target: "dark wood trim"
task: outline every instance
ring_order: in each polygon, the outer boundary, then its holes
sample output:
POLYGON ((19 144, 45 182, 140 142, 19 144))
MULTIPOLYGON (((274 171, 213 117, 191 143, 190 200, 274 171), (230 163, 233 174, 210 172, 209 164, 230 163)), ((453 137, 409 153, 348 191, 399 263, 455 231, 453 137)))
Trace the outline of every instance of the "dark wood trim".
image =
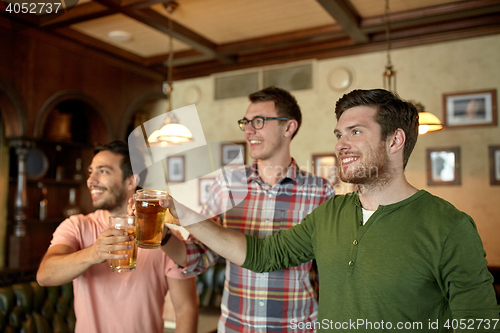
MULTIPOLYGON (((78 41, 66 38, 62 35, 60 36, 56 33, 48 32, 38 29, 30 29, 22 32, 36 39, 49 44, 74 52, 90 56, 103 61, 111 65, 128 70, 129 71, 151 79, 163 81, 164 79, 164 75, 158 72, 145 67, 136 62, 131 61, 127 61, 122 58, 117 57, 112 54, 101 51, 92 47, 83 45, 78 41)), ((63 29, 70 29, 68 28, 60 28, 63 29)))
MULTIPOLYGON (((311 59, 324 59, 348 56, 372 52, 382 51, 387 48, 385 41, 365 44, 349 45, 349 40, 345 39, 336 43, 321 43, 315 47, 295 48, 282 52, 271 52, 263 59, 255 59, 255 56, 252 62, 248 57, 244 63, 240 56, 237 63, 224 66, 216 62, 208 62, 196 64, 189 66, 177 67, 173 69, 173 76, 178 80, 210 75, 216 73, 261 66, 273 65, 288 62, 311 59), (344 47, 333 48, 342 44, 344 44, 344 47)), ((444 32, 423 36, 419 36, 398 40, 393 40, 391 44, 391 49, 396 49, 464 39, 500 34, 500 26, 495 26, 479 27, 475 28, 444 32)))
POLYGON ((134 9, 138 9, 150 7, 150 6, 158 4, 163 4, 165 5, 176 0, 139 0, 132 4, 129 4, 125 5, 134 9))
POLYGON ((244 53, 249 52, 262 51, 284 47, 294 46, 298 42, 302 43, 319 42, 336 38, 345 37, 346 35, 340 26, 335 24, 315 28, 299 30, 292 32, 279 34, 258 38, 244 40, 242 41, 222 44, 217 47, 217 51, 224 54, 244 53))
POLYGON ((349 37, 353 39, 357 43, 367 43, 369 39, 368 35, 360 29, 359 24, 361 20, 360 16, 353 8, 348 6, 344 0, 317 0, 320 5, 327 11, 344 30, 349 37))
MULTIPOLYGON (((397 29, 415 25, 426 24, 439 21, 484 15, 499 12, 500 0, 478 0, 472 1, 466 0, 464 1, 450 3, 395 13, 388 15, 391 22, 391 28, 397 29)), ((380 15, 363 19, 360 24, 363 31, 370 33, 376 30, 380 30, 381 26, 385 26, 385 15, 380 15)))
POLYGON ((54 29, 78 23, 85 21, 107 16, 111 15, 116 13, 116 11, 108 9, 108 8, 98 3, 94 2, 90 2, 74 7, 64 15, 57 18, 51 21, 41 25, 42 27, 54 29))

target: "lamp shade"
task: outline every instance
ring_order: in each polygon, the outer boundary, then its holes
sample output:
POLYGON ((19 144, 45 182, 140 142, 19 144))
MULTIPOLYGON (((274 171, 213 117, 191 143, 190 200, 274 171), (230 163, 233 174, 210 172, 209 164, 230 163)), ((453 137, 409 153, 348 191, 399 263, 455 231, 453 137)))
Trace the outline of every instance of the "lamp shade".
POLYGON ((185 126, 181 124, 175 123, 168 123, 163 126, 158 130, 154 131, 148 138, 149 144, 155 146, 170 146, 193 141, 193 136, 190 130, 185 126))
POLYGON ((438 118, 433 114, 429 112, 423 111, 424 112, 419 112, 419 135, 425 134, 429 132, 434 132, 443 129, 443 126, 438 118))

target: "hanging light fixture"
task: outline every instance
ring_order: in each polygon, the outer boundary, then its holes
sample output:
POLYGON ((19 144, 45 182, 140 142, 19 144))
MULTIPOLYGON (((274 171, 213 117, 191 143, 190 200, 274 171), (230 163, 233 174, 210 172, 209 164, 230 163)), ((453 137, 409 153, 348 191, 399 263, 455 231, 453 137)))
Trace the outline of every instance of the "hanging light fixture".
POLYGON ((419 113, 419 135, 422 135, 431 132, 442 130, 444 128, 439 119, 433 114, 429 112, 425 111, 424 107, 421 103, 412 101, 419 113))
POLYGON ((393 68, 391 60, 390 51, 391 47, 390 30, 391 26, 390 25, 390 19, 389 15, 390 13, 389 0, 385 0, 385 12, 386 30, 387 52, 387 63, 384 70, 383 75, 383 79, 384 89, 394 92, 396 92, 396 72, 393 68))
POLYGON ((164 124, 160 129, 155 131, 149 136, 148 140, 150 145, 157 146, 170 146, 193 141, 193 137, 191 131, 187 127, 183 125, 178 123, 178 120, 173 113, 170 115, 167 113, 164 124))
POLYGON ((164 92, 167 97, 167 111, 165 120, 162 127, 158 130, 154 131, 148 138, 149 144, 152 146, 170 146, 193 141, 193 136, 190 130, 184 125, 180 124, 178 119, 172 111, 172 101, 173 81, 172 77, 173 57, 174 53, 172 31, 173 32, 171 15, 178 6, 178 3, 174 1, 169 2, 164 4, 168 15, 169 41, 169 55, 167 63, 168 68, 167 71, 167 80, 164 84, 164 92))
MULTIPOLYGON (((385 12, 386 30, 387 52, 387 63, 383 75, 383 79, 384 89, 394 92, 396 92, 396 72, 393 68, 390 52, 391 48, 391 42, 390 31, 391 29, 389 0, 385 0, 385 12)), ((419 112, 419 136, 430 132, 434 132, 443 129, 443 126, 438 118, 433 114, 424 110, 424 107, 421 103, 413 102, 419 112)))

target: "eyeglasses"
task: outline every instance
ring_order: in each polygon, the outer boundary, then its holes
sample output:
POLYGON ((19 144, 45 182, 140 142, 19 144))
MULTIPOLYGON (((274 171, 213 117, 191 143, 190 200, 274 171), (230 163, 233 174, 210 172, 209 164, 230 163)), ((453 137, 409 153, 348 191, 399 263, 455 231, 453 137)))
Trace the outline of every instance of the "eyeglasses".
POLYGON ((244 131, 247 124, 250 123, 254 129, 259 130, 263 128, 266 120, 289 120, 293 118, 275 117, 265 117, 257 116, 250 120, 249 120, 245 118, 238 120, 238 124, 241 130, 244 131))

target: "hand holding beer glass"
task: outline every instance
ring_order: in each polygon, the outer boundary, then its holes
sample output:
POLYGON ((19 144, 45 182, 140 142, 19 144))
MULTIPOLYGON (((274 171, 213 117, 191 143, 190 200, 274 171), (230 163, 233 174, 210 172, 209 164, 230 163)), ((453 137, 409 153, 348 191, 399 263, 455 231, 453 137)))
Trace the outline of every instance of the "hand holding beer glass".
POLYGON ((160 247, 163 233, 164 223, 169 223, 176 224, 174 219, 159 202, 162 199, 166 199, 168 195, 168 191, 147 189, 137 190, 134 196, 135 204, 135 215, 137 219, 137 245, 142 248, 151 249, 160 247))
MULTIPOLYGON (((136 267, 137 257, 137 249, 136 240, 134 240, 116 244, 123 245, 131 245, 131 248, 127 250, 115 251, 111 252, 114 254, 127 254, 128 257, 121 259, 110 259, 110 267, 112 272, 128 272, 135 271, 136 267)), ((126 231, 130 235, 135 236, 136 232, 136 220, 134 216, 109 216, 109 227, 126 231)))

